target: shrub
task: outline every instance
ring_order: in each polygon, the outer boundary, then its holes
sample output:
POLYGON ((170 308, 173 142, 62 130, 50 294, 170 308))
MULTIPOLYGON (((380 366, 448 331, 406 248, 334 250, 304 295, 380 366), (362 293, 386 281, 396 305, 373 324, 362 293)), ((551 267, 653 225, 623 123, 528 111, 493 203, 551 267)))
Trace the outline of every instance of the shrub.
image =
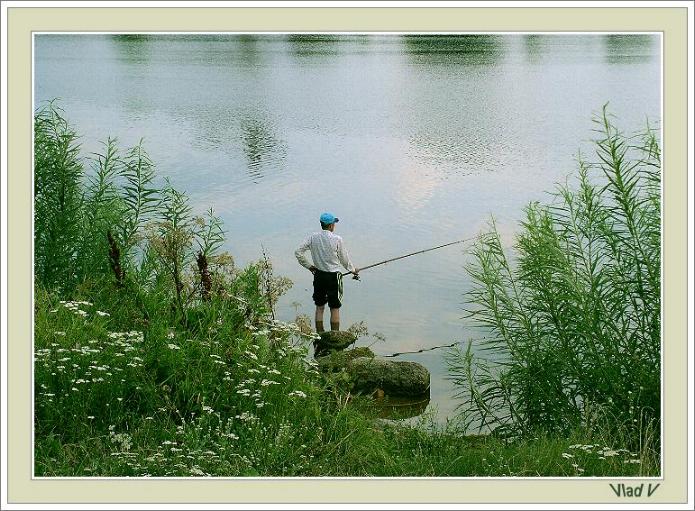
POLYGON ((595 119, 600 137, 596 142, 597 163, 589 163, 580 158, 578 187, 560 186, 551 204, 530 203, 515 245, 515 257, 507 256, 493 222, 492 232, 481 235, 474 250, 474 262, 467 267, 475 286, 468 296, 467 317, 484 333, 479 342, 489 356, 486 361, 473 356, 471 347, 450 353, 448 358, 452 379, 461 389, 462 411, 470 424, 501 433, 566 432, 586 423, 589 411, 600 409, 612 425, 628 431, 634 443, 646 427, 659 429, 660 408, 660 152, 654 131, 649 128, 636 138, 627 138, 613 126, 605 109, 595 119))

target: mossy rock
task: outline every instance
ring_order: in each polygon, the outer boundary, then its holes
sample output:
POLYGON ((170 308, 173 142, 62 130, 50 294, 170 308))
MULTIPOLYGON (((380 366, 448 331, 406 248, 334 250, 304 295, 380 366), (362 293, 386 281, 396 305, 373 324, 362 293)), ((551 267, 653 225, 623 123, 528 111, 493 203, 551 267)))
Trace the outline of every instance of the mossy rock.
POLYGON ((340 371, 344 371, 349 379, 352 392, 362 394, 413 398, 429 395, 430 383, 430 372, 423 366, 415 362, 403 361, 395 361, 377 357, 369 348, 360 347, 348 350, 335 352, 316 358, 319 370, 326 373, 334 373, 340 371))
POLYGON ((393 361, 375 357, 359 357, 351 360, 347 369, 352 379, 354 392, 371 394, 382 388, 385 395, 394 396, 421 396, 429 393, 430 387, 430 372, 423 366, 415 362, 405 361, 393 361))
POLYGON ((349 350, 337 351, 333 352, 327 355, 316 358, 319 370, 323 372, 336 372, 345 369, 354 358, 374 358, 374 354, 368 347, 357 347, 349 350))
POLYGON ((320 338, 314 341, 314 349, 315 357, 319 357, 334 352, 343 350, 353 344, 354 344, 357 339, 356 335, 347 331, 326 331, 319 334, 320 338))

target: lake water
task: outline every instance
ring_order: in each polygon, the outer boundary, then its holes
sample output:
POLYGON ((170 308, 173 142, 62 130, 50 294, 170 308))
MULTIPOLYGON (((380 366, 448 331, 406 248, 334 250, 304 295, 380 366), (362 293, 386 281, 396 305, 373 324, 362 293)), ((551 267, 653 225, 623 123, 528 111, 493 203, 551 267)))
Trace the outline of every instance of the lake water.
MULTIPOLYGON (((278 307, 279 318, 290 320, 298 313, 312 316, 311 275, 298 264, 292 252, 310 232, 317 230, 320 212, 333 211, 340 219, 335 233, 342 235, 356 267, 478 234, 494 218, 506 244, 511 244, 526 203, 550 198, 547 193, 574 173, 577 150, 591 156, 592 117, 607 101, 618 125, 628 133, 660 121, 660 38, 654 35, 534 35, 530 34, 445 36, 362 35, 42 35, 35 36, 35 104, 55 97, 80 135, 84 152, 97 151, 109 136, 118 138, 121 147, 132 146, 142 138, 160 176, 187 193, 197 213, 211 207, 224 219, 229 249, 239 266, 259 258, 264 247, 278 272, 295 282, 278 307)), ((387 339, 362 338, 357 346, 370 345, 377 354, 388 354, 477 339, 480 334, 461 320, 469 282, 463 268, 468 260, 466 245, 456 245, 364 271, 361 282, 346 279, 342 327, 361 321, 387 339)), ((431 407, 441 422, 454 413, 456 404, 440 350, 395 358, 420 362, 432 371, 431 407)))

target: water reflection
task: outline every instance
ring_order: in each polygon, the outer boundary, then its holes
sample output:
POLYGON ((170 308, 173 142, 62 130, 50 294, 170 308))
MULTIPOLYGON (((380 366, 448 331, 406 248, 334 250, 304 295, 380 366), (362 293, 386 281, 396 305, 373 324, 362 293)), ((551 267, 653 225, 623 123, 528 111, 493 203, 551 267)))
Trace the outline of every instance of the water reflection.
MULTIPOLYGON (((258 35, 250 34, 203 34, 194 36, 204 50, 197 58, 198 64, 206 63, 212 66, 249 68, 258 66, 262 57, 268 57, 259 47, 261 39, 258 35)), ((273 41, 273 36, 266 36, 263 40, 273 41)), ((187 60, 187 56, 183 53, 182 57, 187 60)))
POLYGON ((111 39, 115 44, 116 49, 118 53, 119 59, 127 63, 136 64, 144 64, 149 62, 150 58, 150 46, 149 42, 152 41, 151 36, 147 34, 116 34, 111 36, 111 39))
POLYGON ((221 57, 230 64, 238 63, 248 67, 258 66, 262 53, 259 49, 259 40, 256 35, 248 34, 235 35, 231 40, 227 40, 228 45, 223 49, 227 51, 217 51, 215 57, 221 57))
POLYGON ((297 56, 309 56, 316 55, 325 56, 338 55, 340 43, 348 39, 339 35, 325 34, 291 34, 287 36, 287 40, 290 44, 291 53, 297 56))
POLYGON ((603 37, 606 50, 604 59, 609 63, 629 63, 646 62, 652 60, 656 54, 657 49, 656 44, 659 36, 650 34, 610 34, 603 37))
POLYGON ((526 60, 529 62, 535 63, 539 62, 546 46, 545 36, 538 34, 525 34, 523 38, 524 47, 526 51, 526 60))
POLYGON ((121 42, 144 41, 149 39, 151 37, 147 34, 139 34, 133 33, 135 34, 115 34, 111 37, 115 40, 121 42))
POLYGON ((402 35, 407 54, 416 62, 429 64, 436 63, 473 65, 488 65, 495 64, 503 55, 503 41, 501 36, 490 34, 463 34, 459 35, 402 35))
POLYGON ((394 420, 400 420, 420 416, 427 408, 430 402, 430 394, 419 397, 402 397, 386 396, 374 399, 372 403, 377 412, 377 416, 381 418, 386 418, 394 420))
POLYGON ((243 143, 243 148, 247 161, 247 167, 248 173, 254 183, 258 183, 264 176, 267 171, 278 167, 283 161, 286 155, 286 144, 275 135, 273 127, 268 123, 263 122, 256 118, 247 116, 242 118, 241 123, 241 136, 243 143))

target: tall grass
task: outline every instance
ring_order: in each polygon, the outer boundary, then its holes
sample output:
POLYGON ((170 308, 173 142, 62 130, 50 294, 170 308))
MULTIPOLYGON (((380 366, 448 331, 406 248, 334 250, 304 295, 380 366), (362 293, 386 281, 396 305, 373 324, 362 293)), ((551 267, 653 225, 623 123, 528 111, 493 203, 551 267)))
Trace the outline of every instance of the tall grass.
POLYGON ((475 285, 466 300, 472 305, 466 312, 470 321, 480 328, 481 336, 476 342, 486 354, 485 359, 474 357, 472 348, 449 355, 451 374, 465 400, 462 411, 472 425, 506 434, 528 434, 539 431, 565 433, 579 427, 604 427, 624 435, 633 447, 646 440, 657 446, 660 416, 660 151, 654 130, 649 129, 635 137, 627 137, 614 126, 605 108, 596 118, 596 162, 579 159, 578 184, 573 188, 561 185, 550 204, 531 203, 528 207, 512 255, 506 254, 493 221, 492 230, 481 236, 474 250, 474 261, 467 269, 475 285))
MULTIPOLYGON (((114 139, 108 139, 101 152, 81 158, 78 136, 65 119, 59 107, 53 101, 38 110, 35 116, 35 264, 36 285, 44 289, 59 291, 64 298, 72 298, 85 289, 115 286, 126 290, 142 300, 140 305, 145 318, 155 314, 163 307, 176 312, 179 321, 186 322, 188 313, 197 308, 201 299, 210 300, 212 295, 225 292, 223 280, 235 272, 232 255, 221 251, 225 236, 221 220, 210 208, 205 217, 193 215, 185 194, 177 190, 167 181, 157 186, 155 167, 141 143, 122 152, 114 139)), ((258 266, 259 279, 266 279, 265 288, 275 293, 265 307, 272 307, 278 298, 277 289, 287 289, 286 279, 272 278, 270 265, 258 266)))
POLYGON ((82 236, 81 228, 84 200, 84 194, 81 184, 83 169, 79 157, 79 146, 77 142, 77 135, 62 116, 60 110, 51 103, 36 113, 34 127, 34 172, 35 278, 41 285, 59 288, 73 285, 79 277, 75 272, 75 265, 82 236))

